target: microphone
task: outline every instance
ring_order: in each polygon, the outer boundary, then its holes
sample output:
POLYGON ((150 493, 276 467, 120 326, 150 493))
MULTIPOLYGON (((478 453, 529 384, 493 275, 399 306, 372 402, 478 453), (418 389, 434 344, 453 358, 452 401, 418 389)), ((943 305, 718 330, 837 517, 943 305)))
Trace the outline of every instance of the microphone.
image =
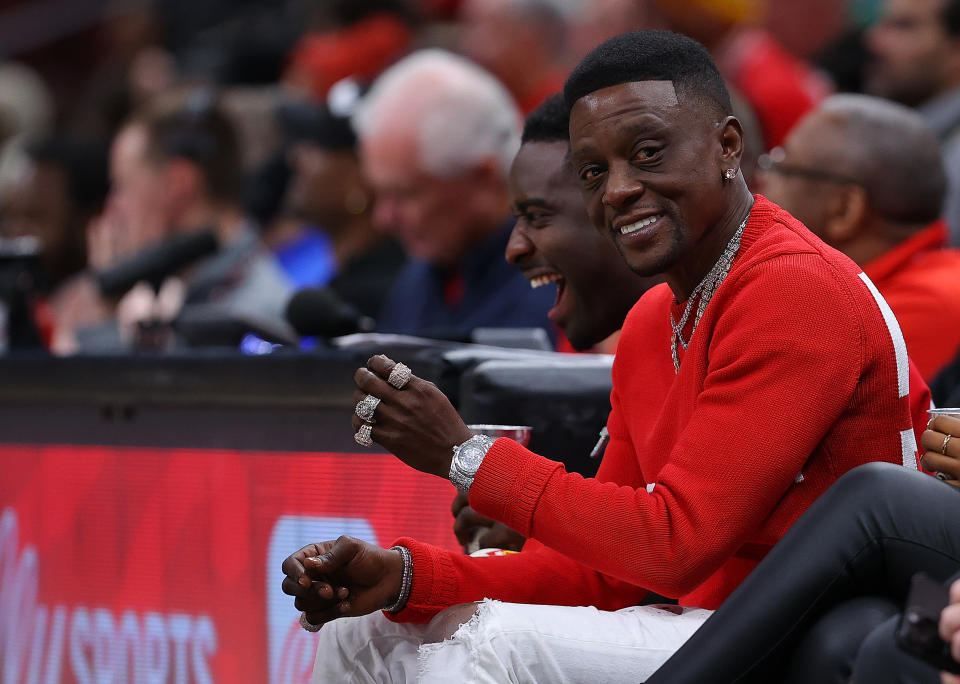
POLYGON ((316 336, 324 338, 331 338, 361 332, 371 332, 377 327, 373 319, 360 313, 358 309, 345 301, 329 288, 308 288, 299 291, 293 295, 286 306, 285 315, 286 319, 301 336, 316 336))
POLYGON ((202 303, 185 306, 172 323, 173 329, 189 347, 208 347, 212 346, 237 347, 246 335, 252 334, 269 343, 289 346, 295 348, 300 344, 297 336, 287 323, 278 317, 264 316, 249 312, 237 312, 219 304, 202 303))
POLYGON ((116 297, 124 294, 140 281, 147 281, 157 291, 165 279, 191 263, 217 251, 218 243, 214 230, 204 230, 183 235, 174 236, 158 245, 144 249, 114 266, 96 274, 101 294, 106 297, 116 297))

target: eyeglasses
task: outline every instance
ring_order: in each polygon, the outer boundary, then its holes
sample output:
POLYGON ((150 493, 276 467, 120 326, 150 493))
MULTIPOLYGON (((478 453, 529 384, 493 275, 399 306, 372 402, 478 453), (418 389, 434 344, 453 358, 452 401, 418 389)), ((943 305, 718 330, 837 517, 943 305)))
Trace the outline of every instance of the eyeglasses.
POLYGON ((757 161, 757 166, 761 171, 788 177, 793 176, 807 179, 813 181, 828 182, 846 185, 859 185, 860 183, 851 177, 819 169, 801 167, 783 163, 786 155, 783 147, 775 147, 768 153, 760 155, 757 161))

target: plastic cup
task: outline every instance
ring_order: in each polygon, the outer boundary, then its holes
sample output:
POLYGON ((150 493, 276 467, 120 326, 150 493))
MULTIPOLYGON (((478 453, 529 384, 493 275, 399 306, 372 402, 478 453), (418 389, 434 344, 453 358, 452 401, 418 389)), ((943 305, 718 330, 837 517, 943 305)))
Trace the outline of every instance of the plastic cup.
POLYGON ((530 437, 533 429, 531 426, 513 425, 475 424, 467 426, 470 430, 477 434, 485 435, 497 438, 503 437, 512 439, 525 447, 529 444, 530 437))
POLYGON ((940 416, 947 416, 960 419, 960 408, 934 408, 927 411, 931 418, 934 418, 940 416))

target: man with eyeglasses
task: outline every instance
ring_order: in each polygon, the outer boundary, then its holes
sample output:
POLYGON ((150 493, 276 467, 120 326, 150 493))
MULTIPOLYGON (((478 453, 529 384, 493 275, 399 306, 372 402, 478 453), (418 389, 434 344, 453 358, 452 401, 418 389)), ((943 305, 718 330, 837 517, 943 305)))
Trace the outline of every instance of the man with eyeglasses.
POLYGON ((827 243, 843 252, 860 265, 886 299, 900 323, 911 358, 928 381, 955 355, 960 345, 960 299, 956 295, 960 274, 960 250, 946 248, 947 230, 941 214, 946 188, 946 179, 936 137, 917 113, 903 106, 869 96, 840 94, 827 99, 797 125, 782 146, 761 157, 761 187, 765 195, 795 216, 827 243))

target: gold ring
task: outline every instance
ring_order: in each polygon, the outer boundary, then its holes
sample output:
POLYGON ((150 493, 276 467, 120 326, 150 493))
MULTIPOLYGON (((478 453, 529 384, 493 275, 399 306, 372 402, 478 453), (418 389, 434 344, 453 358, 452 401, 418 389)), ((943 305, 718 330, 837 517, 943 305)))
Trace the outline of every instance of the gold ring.
POLYGON ((940 449, 940 453, 945 456, 947 455, 947 450, 948 444, 952 437, 953 436, 949 434, 944 437, 944 439, 940 449))

